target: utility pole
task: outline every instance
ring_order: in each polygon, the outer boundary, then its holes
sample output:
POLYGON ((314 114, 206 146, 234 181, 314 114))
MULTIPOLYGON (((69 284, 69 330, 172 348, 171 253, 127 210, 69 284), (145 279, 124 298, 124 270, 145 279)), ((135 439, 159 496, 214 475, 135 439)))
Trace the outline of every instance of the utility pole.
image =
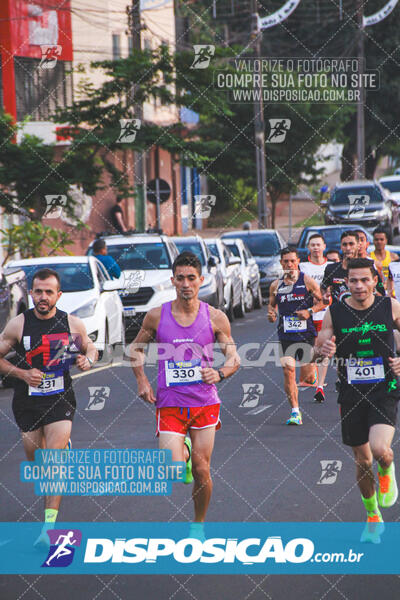
MULTIPOLYGON (((377 12, 367 17, 364 16, 364 0, 357 0, 357 20, 359 32, 358 33, 358 68, 359 82, 364 72, 365 53, 364 48, 364 31, 365 27, 374 25, 380 22, 388 16, 395 8, 399 0, 389 0, 385 6, 377 12)), ((365 178, 365 116, 364 111, 366 95, 363 84, 359 85, 360 96, 357 105, 357 168, 355 172, 355 177, 361 179, 365 178)))
MULTIPOLYGON (((365 117, 364 113, 365 95, 364 87, 362 83, 359 84, 359 97, 357 105, 357 168, 355 171, 355 179, 365 179, 365 117)), ((358 45, 358 72, 359 80, 361 83, 364 70, 364 13, 364 0, 357 0, 358 45)))
MULTIPOLYGON (((135 228, 139 231, 145 231, 146 227, 146 177, 145 160, 146 156, 144 151, 133 151, 134 167, 135 206, 135 228)), ((141 31, 142 27, 140 9, 140 0, 132 0, 132 5, 130 9, 130 17, 129 22, 132 39, 132 52, 141 51, 141 31)), ((131 100, 134 110, 134 116, 142 122, 143 118, 143 109, 142 104, 136 101, 136 93, 137 85, 133 83, 131 90, 131 100)))
MULTIPOLYGON (((257 186, 258 228, 267 228, 267 223, 266 196, 267 192, 266 183, 266 167, 265 144, 265 128, 263 106, 262 89, 261 82, 254 91, 254 126, 255 134, 256 156, 257 186)), ((254 54, 254 59, 257 60, 261 58, 261 31, 259 26, 258 5, 257 0, 251 0, 252 26, 251 37, 253 42, 254 54)))

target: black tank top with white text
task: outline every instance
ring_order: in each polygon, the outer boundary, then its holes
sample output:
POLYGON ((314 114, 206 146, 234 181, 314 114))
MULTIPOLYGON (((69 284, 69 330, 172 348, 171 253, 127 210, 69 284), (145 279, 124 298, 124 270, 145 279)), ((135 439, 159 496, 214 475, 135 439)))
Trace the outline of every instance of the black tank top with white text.
POLYGON ((399 383, 390 368, 388 359, 395 356, 394 347, 393 322, 391 299, 388 297, 374 296, 374 302, 370 307, 364 310, 357 310, 349 306, 346 299, 331 305, 330 309, 337 349, 336 354, 338 361, 338 373, 342 391, 354 393, 354 400, 366 398, 366 395, 374 391, 388 393, 399 397, 399 383))

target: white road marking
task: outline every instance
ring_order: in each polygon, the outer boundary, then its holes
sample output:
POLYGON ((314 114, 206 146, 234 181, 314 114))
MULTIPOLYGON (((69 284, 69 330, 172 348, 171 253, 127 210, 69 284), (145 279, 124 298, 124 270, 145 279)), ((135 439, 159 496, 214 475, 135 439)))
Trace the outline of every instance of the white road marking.
POLYGON ((247 414, 256 415, 271 407, 273 405, 262 405, 260 406, 255 408, 244 414, 247 414))

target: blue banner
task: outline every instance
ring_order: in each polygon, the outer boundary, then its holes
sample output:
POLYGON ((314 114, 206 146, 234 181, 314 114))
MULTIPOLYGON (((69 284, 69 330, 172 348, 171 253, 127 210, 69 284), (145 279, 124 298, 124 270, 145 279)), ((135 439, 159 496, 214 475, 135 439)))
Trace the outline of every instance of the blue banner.
POLYGON ((400 574, 400 562, 398 556, 398 545, 400 537, 400 523, 373 524, 368 530, 365 523, 237 523, 134 523, 89 523, 85 522, 55 523, 53 529, 42 530, 43 523, 11 523, 0 523, 0 574, 7 574, 181 574, 378 574, 400 574), (360 537, 369 542, 361 544, 360 537), (39 538, 40 546, 35 545, 39 538))

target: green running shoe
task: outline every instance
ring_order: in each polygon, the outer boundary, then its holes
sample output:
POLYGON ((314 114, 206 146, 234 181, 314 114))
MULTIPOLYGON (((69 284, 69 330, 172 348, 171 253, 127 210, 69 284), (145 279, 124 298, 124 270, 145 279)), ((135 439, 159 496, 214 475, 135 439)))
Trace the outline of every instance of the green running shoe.
MULTIPOLYGON (((396 481, 395 474, 394 464, 392 463, 387 474, 384 475, 378 472, 379 485, 378 496, 378 502, 380 506, 385 508, 390 507, 394 505, 398 497, 398 489, 396 481)), ((379 471, 382 469, 378 466, 379 471)))
POLYGON ((361 536, 360 542, 365 543, 370 543, 379 544, 381 541, 380 537, 384 530, 385 529, 383 519, 378 508, 377 511, 373 513, 367 513, 367 521, 361 536))
POLYGON ((193 482, 192 465, 192 445, 191 440, 189 436, 186 436, 184 440, 184 444, 185 444, 187 448, 189 453, 189 457, 187 461, 186 462, 186 469, 183 482, 186 484, 189 484, 193 482))
POLYGON ((292 411, 290 418, 287 420, 286 424, 289 425, 301 425, 303 424, 302 420, 302 416, 301 412, 299 412, 293 413, 292 411))

